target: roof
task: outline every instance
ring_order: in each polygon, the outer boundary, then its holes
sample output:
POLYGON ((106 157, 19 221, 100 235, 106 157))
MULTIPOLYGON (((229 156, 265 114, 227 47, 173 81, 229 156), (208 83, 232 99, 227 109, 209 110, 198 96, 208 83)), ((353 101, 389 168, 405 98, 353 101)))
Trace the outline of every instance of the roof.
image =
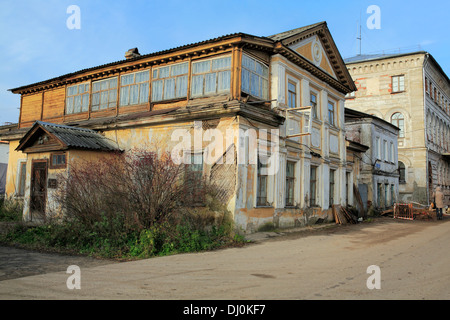
MULTIPOLYGON (((327 74, 316 74, 314 75, 327 80, 334 86, 347 93, 357 90, 341 56, 329 32, 326 22, 320 22, 280 33, 268 37, 262 36, 256 36, 241 32, 230 34, 199 42, 189 44, 161 51, 143 55, 135 55, 135 57, 93 67, 84 69, 46 80, 8 90, 15 93, 32 92, 32 90, 41 89, 46 86, 52 87, 60 85, 64 82, 78 81, 74 78, 82 74, 112 67, 118 69, 123 65, 135 61, 137 63, 142 60, 161 55, 174 54, 178 51, 188 49, 207 44, 211 44, 240 37, 245 38, 238 41, 244 41, 248 40, 250 44, 257 43, 266 49, 273 50, 276 43, 281 42, 288 47, 288 42, 299 37, 307 37, 311 34, 318 33, 326 41, 329 48, 327 51, 332 50, 332 63, 334 68, 338 68, 338 80, 327 74)), ((281 54, 285 54, 289 57, 293 55, 303 58, 299 55, 289 50, 281 50, 281 54)), ((305 67, 312 69, 317 68, 307 60, 305 67)), ((102 71, 111 72, 111 69, 102 71)), ((143 61, 143 63, 148 63, 148 61, 143 61)))
POLYGON ((358 55, 344 59, 345 64, 357 63, 367 61, 385 59, 398 57, 417 54, 427 54, 427 52, 425 51, 413 51, 415 52, 402 53, 386 54, 382 53, 378 54, 368 54, 358 55))
POLYGON ((83 69, 70 73, 62 75, 57 77, 34 83, 7 90, 15 93, 24 89, 57 81, 61 81, 67 78, 71 77, 87 72, 92 71, 103 68, 110 67, 118 65, 151 57, 174 52, 180 50, 186 49, 197 46, 201 45, 229 39, 236 37, 243 36, 256 37, 251 35, 243 33, 234 33, 199 42, 189 44, 169 49, 147 54, 136 56, 135 58, 125 59, 120 60, 97 66, 83 69))
POLYGON ((26 133, 24 137, 20 140, 19 145, 16 150, 22 150, 30 145, 31 139, 38 131, 40 127, 49 134, 54 136, 63 146, 66 149, 81 149, 97 151, 119 151, 119 149, 109 140, 94 130, 57 124, 36 121, 32 128, 26 133))
POLYGON ((344 111, 345 117, 345 122, 350 119, 356 119, 354 120, 361 119, 373 119, 381 122, 388 125, 397 130, 401 130, 398 127, 391 123, 385 120, 374 115, 369 114, 359 111, 345 107, 344 111))
POLYGON ((305 31, 313 28, 320 25, 325 24, 325 22, 324 21, 302 27, 283 32, 267 37, 275 41, 281 41, 286 39, 297 34, 301 33, 305 31))

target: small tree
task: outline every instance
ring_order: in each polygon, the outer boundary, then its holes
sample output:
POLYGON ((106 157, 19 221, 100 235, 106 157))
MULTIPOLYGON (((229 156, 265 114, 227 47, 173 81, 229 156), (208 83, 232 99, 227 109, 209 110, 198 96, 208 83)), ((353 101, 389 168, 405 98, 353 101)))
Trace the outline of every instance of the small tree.
POLYGON ((206 182, 198 176, 191 175, 185 165, 178 165, 173 162, 169 153, 158 154, 152 151, 136 149, 126 154, 115 154, 92 161, 79 161, 70 165, 69 174, 60 178, 62 182, 57 193, 57 201, 65 211, 65 217, 82 223, 87 226, 92 226, 106 220, 109 226, 120 226, 125 231, 146 229, 169 220, 176 209, 182 206, 192 206, 205 198, 200 195, 206 192, 206 182))

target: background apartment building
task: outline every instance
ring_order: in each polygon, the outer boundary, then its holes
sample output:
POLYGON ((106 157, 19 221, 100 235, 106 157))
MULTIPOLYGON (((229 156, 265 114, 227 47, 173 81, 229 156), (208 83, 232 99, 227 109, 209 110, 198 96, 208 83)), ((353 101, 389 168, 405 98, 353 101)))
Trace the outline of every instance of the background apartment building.
POLYGON ((357 87, 357 91, 347 95, 346 107, 364 112, 376 116, 393 124, 399 128, 398 148, 399 200, 428 204, 434 189, 438 186, 442 187, 446 196, 446 203, 449 204, 450 188, 449 144, 450 138, 450 80, 430 53, 423 51, 402 54, 359 55, 345 60, 348 69, 357 87))

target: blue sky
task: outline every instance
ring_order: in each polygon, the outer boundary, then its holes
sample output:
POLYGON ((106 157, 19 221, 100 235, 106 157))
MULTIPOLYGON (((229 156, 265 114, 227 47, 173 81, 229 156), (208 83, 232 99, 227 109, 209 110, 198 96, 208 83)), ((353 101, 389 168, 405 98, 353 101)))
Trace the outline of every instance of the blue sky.
POLYGON ((87 68, 124 59, 124 51, 137 46, 142 55, 237 32, 242 32, 260 36, 266 36, 322 21, 326 21, 343 59, 359 53, 357 26, 360 20, 362 27, 362 54, 372 53, 425 50, 433 55, 446 73, 450 76, 450 21, 448 17, 450 2, 433 0, 423 1, 374 0, 332 1, 318 0, 314 1, 292 0, 193 0, 189 1, 171 0, 21 0, 0 0, 0 124, 18 121, 20 98, 7 90, 87 68), (71 15, 66 12, 70 4, 80 7, 81 29, 69 29, 65 23, 71 15), (369 29, 366 23, 372 14, 366 12, 369 5, 376 5, 381 9, 380 29, 369 29))

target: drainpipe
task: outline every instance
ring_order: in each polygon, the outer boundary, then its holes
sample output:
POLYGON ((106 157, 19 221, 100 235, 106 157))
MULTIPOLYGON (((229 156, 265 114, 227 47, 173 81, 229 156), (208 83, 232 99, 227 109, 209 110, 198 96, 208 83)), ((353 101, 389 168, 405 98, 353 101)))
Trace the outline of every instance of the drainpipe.
MULTIPOLYGON (((430 202, 430 196, 429 192, 430 188, 429 181, 429 164, 428 166, 429 160, 429 151, 427 135, 428 129, 427 113, 426 104, 426 93, 425 89, 426 87, 427 86, 423 85, 423 103, 425 123, 424 137, 426 153, 426 184, 427 188, 426 192, 427 198, 427 203, 429 206, 430 202)), ((426 53, 425 56, 423 66, 423 84, 425 84, 425 71, 427 64, 428 66, 429 53, 426 53)))

